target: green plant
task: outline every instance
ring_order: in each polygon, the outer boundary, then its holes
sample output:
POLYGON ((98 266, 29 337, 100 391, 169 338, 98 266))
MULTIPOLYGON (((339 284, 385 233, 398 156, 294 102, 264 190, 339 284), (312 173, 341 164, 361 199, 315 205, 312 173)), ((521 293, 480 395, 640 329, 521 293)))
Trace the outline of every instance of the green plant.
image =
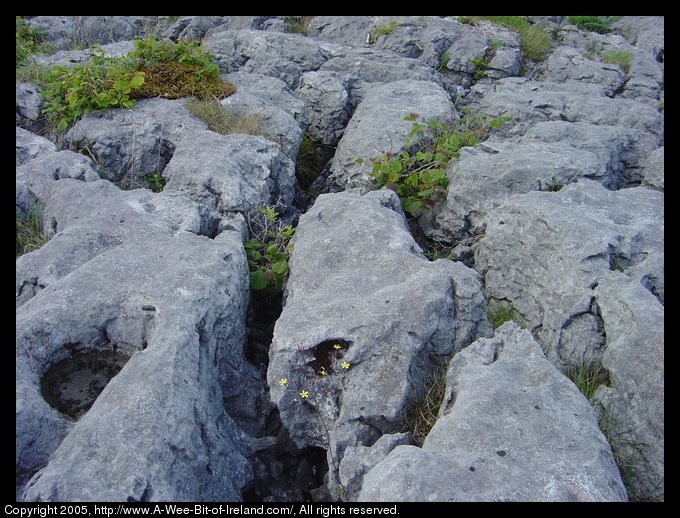
POLYGON ((519 322, 522 318, 520 313, 511 305, 507 303, 497 302, 492 305, 490 304, 487 311, 487 317, 494 329, 499 327, 506 322, 511 321, 519 322))
POLYGON ((316 159, 315 155, 319 144, 312 139, 308 133, 305 133, 302 140, 297 154, 295 166, 296 177, 299 184, 303 189, 307 189, 310 185, 318 176, 320 171, 316 163, 316 159))
POLYGON ((619 65, 625 73, 629 73, 631 65, 632 58, 632 54, 630 52, 620 51, 609 51, 601 54, 601 58, 604 63, 607 63, 619 65))
POLYGON ((43 44, 43 33, 28 26, 25 20, 19 16, 16 16, 16 68, 20 67, 30 56, 40 51, 43 44))
POLYGON ((287 25, 289 32, 302 34, 306 36, 309 34, 309 25, 314 16, 284 16, 283 19, 287 25))
MULTIPOLYGON (((417 217, 421 212, 435 206, 437 202, 446 195, 448 184, 446 169, 451 159, 459 157, 459 150, 466 146, 474 146, 488 135, 489 128, 499 128, 510 118, 502 117, 487 121, 486 116, 472 116, 468 107, 462 107, 460 118, 449 121, 428 120, 425 124, 417 122, 417 114, 411 114, 403 119, 414 122, 405 142, 407 148, 399 154, 387 153, 372 159, 373 167, 372 174, 376 188, 388 187, 393 190, 400 196, 404 211, 417 217), (418 149, 414 153, 408 149, 418 149)), ((358 158, 358 162, 362 163, 364 159, 358 158)))
POLYGON ((447 367, 445 364, 440 366, 435 366, 431 372, 426 384, 427 388, 424 396, 407 414, 405 431, 410 431, 415 444, 419 446, 423 445, 425 439, 437 420, 440 408, 445 396, 447 367))
POLYGON ((234 85, 229 83, 223 83, 218 77, 202 73, 203 69, 199 65, 177 62, 169 62, 167 63, 157 63, 147 66, 139 66, 136 70, 144 75, 144 83, 134 90, 132 94, 134 98, 153 97, 160 97, 171 99, 192 96, 202 99, 222 98, 231 95, 236 89, 234 85))
POLYGON ((471 58, 470 63, 476 67, 473 75, 476 80, 480 79, 484 76, 486 72, 490 67, 489 61, 485 58, 471 58))
POLYGON ((568 368, 565 374, 576 386, 583 395, 591 402, 600 385, 610 386, 609 373, 602 366, 600 362, 593 365, 587 362, 584 362, 577 366, 568 368))
POLYGON ((215 99, 204 99, 190 98, 186 100, 186 105, 189 111, 193 116, 206 123, 210 130, 223 135, 234 134, 264 135, 262 118, 255 114, 231 114, 215 99))
POLYGON ((136 104, 130 95, 133 89, 138 87, 144 83, 144 74, 134 71, 126 59, 107 57, 101 49, 95 48, 91 53, 91 58, 87 63, 67 69, 63 67, 55 67, 48 77, 48 85, 41 91, 46 100, 44 111, 57 131, 63 131, 85 114, 94 109, 103 110, 111 108, 128 108, 136 104))
POLYGON ((213 61, 213 56, 200 47, 200 42, 195 40, 181 40, 174 42, 159 40, 154 35, 143 38, 135 38, 135 50, 130 53, 129 57, 134 60, 138 67, 150 67, 157 64, 179 63, 196 66, 200 75, 215 77, 219 76, 219 68, 213 61))
POLYGON ((546 32, 543 27, 531 24, 525 16, 468 16, 459 18, 460 23, 474 24, 481 20, 487 20, 499 26, 508 28, 519 33, 520 37, 520 49, 525 58, 534 61, 543 61, 547 56, 551 48, 551 41, 550 37, 546 32))
POLYGON ((250 286, 252 290, 262 290, 267 289, 273 294, 277 294, 281 291, 284 281, 288 274, 288 261, 292 246, 289 242, 296 230, 290 225, 285 225, 280 221, 275 207, 267 206, 259 208, 254 214, 249 215, 248 222, 251 234, 251 238, 244 243, 250 271, 250 286))
POLYGON ((16 81, 21 82, 32 83, 38 86, 42 89, 48 86, 50 81, 49 76, 52 70, 52 67, 36 63, 33 59, 26 59, 20 67, 16 69, 16 81))
POLYGON ((20 256, 38 249, 48 240, 43 231, 42 217, 40 209, 37 203, 33 203, 25 215, 16 218, 16 257, 20 256))
POLYGON ((376 43, 380 36, 385 36, 390 34, 396 30, 399 25, 398 22, 394 20, 378 26, 373 29, 369 34, 369 42, 372 44, 376 43))
POLYGON ((437 72, 442 73, 448 70, 447 65, 450 59, 450 53, 446 50, 440 57, 438 66, 436 69, 437 72))
POLYGON ((606 17, 590 16, 569 16, 568 20, 570 24, 575 25, 581 30, 594 32, 602 34, 610 32, 609 21, 606 17))

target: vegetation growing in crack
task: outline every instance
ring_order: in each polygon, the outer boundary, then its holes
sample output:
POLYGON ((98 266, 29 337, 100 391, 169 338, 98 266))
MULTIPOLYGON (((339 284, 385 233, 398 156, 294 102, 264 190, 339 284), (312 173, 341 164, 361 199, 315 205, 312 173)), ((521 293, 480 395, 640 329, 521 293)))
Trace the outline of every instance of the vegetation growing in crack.
POLYGON ((294 33, 298 33, 307 36, 309 33, 309 25, 314 16, 284 16, 283 19, 287 25, 288 31, 294 33))
POLYGON ((280 220, 275 207, 267 206, 259 208, 254 214, 249 215, 248 222, 251 238, 244 243, 250 272, 250 289, 255 290, 267 290, 273 295, 278 295, 289 272, 288 261, 292 247, 290 240, 294 234, 295 230, 291 225, 286 225, 280 220))
POLYGON ((231 113, 215 98, 206 99, 190 98, 186 102, 187 109, 196 118, 205 122, 209 130, 223 135, 234 134, 262 135, 264 134, 262 118, 256 114, 235 114, 231 113))
POLYGON ((440 408, 445 396, 446 383, 447 365, 443 364, 434 368, 431 372, 429 378, 426 383, 427 389, 425 394, 421 401, 412 408, 408 413, 406 417, 406 426, 404 431, 411 432, 414 443, 419 446, 423 445, 425 439, 436 422, 438 417, 440 408))
POLYGON ((506 302, 494 301, 493 303, 489 302, 487 312, 487 318, 492 325, 494 329, 496 329, 508 321, 514 321, 519 323, 522 317, 520 312, 510 304, 506 302))
POLYGON ((44 32, 30 27, 22 17, 16 16, 15 27, 16 25, 16 68, 18 69, 32 61, 32 56, 40 54, 47 54, 52 53, 54 49, 51 44, 47 43, 44 39, 44 32))
POLYGON ((394 20, 378 26, 373 29, 369 34, 369 43, 373 44, 377 42, 380 37, 388 35, 395 31, 399 25, 398 22, 394 20))
MULTIPOLYGON (((490 120, 484 116, 473 116, 468 107, 461 107, 461 117, 448 121, 440 121, 431 119, 426 122, 417 122, 418 114, 411 114, 403 119, 414 122, 405 141, 407 149, 396 155, 389 152, 371 159, 373 166, 372 175, 376 188, 386 187, 395 191, 400 197, 404 211, 415 217, 432 208, 445 197, 448 184, 446 169, 451 160, 459 157, 459 150, 463 147, 476 145, 487 137, 490 128, 499 128, 511 118, 501 117, 490 120)), ((361 158, 357 158, 359 164, 365 161, 361 158)))
POLYGON ((630 52, 622 51, 611 51, 607 52, 603 52, 600 56, 603 63, 615 64, 621 67, 621 68, 625 73, 629 73, 631 65, 632 58, 632 54, 630 52))
POLYGON ((43 226, 41 212, 37 203, 33 203, 29 209, 24 215, 16 217, 16 258, 20 256, 38 249, 48 241, 43 231, 43 226))
POLYGON ((204 99, 226 97, 235 91, 234 85, 220 82, 218 68, 212 61, 212 56, 201 49, 198 42, 182 42, 175 43, 157 40, 152 36, 135 40, 135 50, 123 57, 109 57, 96 45, 90 52, 90 59, 85 63, 71 68, 55 67, 47 76, 42 93, 46 99, 45 112, 55 129, 63 132, 83 115, 95 109, 104 110, 111 108, 131 108, 138 98, 152 96, 171 98, 194 96, 204 99))
POLYGON ((596 391, 601 385, 610 386, 609 374, 599 362, 593 365, 587 362, 583 362, 577 366, 573 366, 568 368, 565 374, 576 386, 589 402, 592 402, 596 391))
POLYGON ((605 34, 611 32, 610 24, 622 17, 618 16, 568 16, 568 21, 570 24, 575 25, 581 30, 605 34))
POLYGON ((520 49, 524 57, 529 60, 539 62, 544 60, 549 54, 551 47, 551 37, 542 26, 531 24, 525 16, 463 16, 458 18, 461 23, 471 24, 475 24, 481 20, 487 20, 499 26, 510 29, 519 33, 520 37, 520 49))

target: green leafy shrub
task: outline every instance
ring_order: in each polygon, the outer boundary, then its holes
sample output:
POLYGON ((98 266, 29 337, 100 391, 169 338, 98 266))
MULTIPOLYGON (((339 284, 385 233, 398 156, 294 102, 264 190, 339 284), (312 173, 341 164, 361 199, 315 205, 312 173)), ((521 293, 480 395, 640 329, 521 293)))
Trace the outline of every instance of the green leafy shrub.
POLYGON ((262 118, 255 114, 230 114, 215 98, 207 99, 188 98, 186 102, 186 106, 192 115, 206 123, 210 130, 223 135, 235 134, 264 135, 262 118))
POLYGON ((48 77, 48 83, 41 92, 46 99, 44 111, 50 121, 58 131, 64 131, 82 116, 95 109, 104 110, 111 108, 129 108, 135 104, 130 92, 144 83, 144 73, 134 71, 126 59, 106 57, 102 49, 95 49, 91 54, 91 58, 87 63, 67 69, 63 67, 55 67, 48 77))
POLYGON ((200 42, 195 40, 189 41, 181 40, 173 42, 156 39, 153 35, 146 38, 135 40, 135 50, 130 53, 129 57, 134 60, 138 67, 150 67, 157 64, 179 63, 197 66, 199 74, 218 78, 219 68, 213 61, 213 56, 200 48, 200 42))
POLYGON ((43 227, 41 213, 37 204, 33 204, 24 216, 16 218, 16 257, 20 256, 38 249, 48 240, 43 231, 43 227))
POLYGON ((632 58, 632 54, 630 52, 620 51, 609 51, 601 54, 601 58, 604 63, 607 63, 619 65, 624 72, 628 73, 630 70, 632 58))
POLYGON ((468 107, 462 107, 460 119, 449 121, 428 120, 425 124, 417 122, 417 114, 412 114, 403 119, 414 122, 405 142, 407 149, 397 155, 386 153, 379 157, 371 159, 373 163, 372 175, 376 188, 388 187, 393 190, 400 196, 404 211, 417 217, 422 211, 434 207, 438 201, 446 195, 448 184, 446 169, 451 159, 459 157, 459 151, 462 147, 475 145, 487 137, 489 128, 499 128, 510 118, 502 117, 489 121, 483 116, 472 116, 468 107), (414 153, 409 149, 418 149, 414 153))
POLYGON ((581 30, 594 32, 602 34, 610 32, 610 29, 608 20, 604 18, 596 16, 569 16, 568 20, 570 24, 575 25, 581 30))
POLYGON ((278 219, 278 215, 274 207, 260 207, 249 219, 249 225, 252 238, 244 243, 250 272, 250 286, 252 290, 262 290, 267 289, 273 294, 277 294, 281 291, 283 283, 288 274, 288 260, 292 247, 290 240, 294 234, 295 230, 291 225, 285 225, 278 219))
POLYGON ((19 16, 16 16, 16 68, 18 68, 25 63, 29 56, 37 52, 41 46, 41 33, 28 26, 25 20, 19 16))
POLYGON ((544 60, 550 52, 551 46, 551 39, 549 34, 540 26, 531 24, 525 16, 467 16, 458 18, 461 23, 473 24, 481 20, 487 20, 499 26, 508 28, 519 33, 520 37, 520 49, 524 57, 530 60, 539 62, 544 60))
POLYGON ((234 85, 220 82, 218 68, 212 61, 212 56, 200 49, 198 42, 181 42, 175 43, 157 40, 151 36, 135 40, 135 50, 124 57, 107 57, 100 48, 95 47, 86 63, 71 68, 55 67, 45 80, 43 94, 46 99, 45 112, 57 131, 63 131, 85 114, 94 109, 103 110, 111 108, 131 108, 137 98, 155 96, 177 98, 191 95, 201 98, 218 98, 228 96, 236 90, 234 85))
POLYGON ((380 36, 388 35, 395 31, 399 25, 395 20, 386 23, 378 26, 369 33, 369 43, 376 43, 380 36))
POLYGON ((490 67, 489 61, 484 58, 472 58, 469 62, 475 66, 475 71, 473 75, 475 79, 480 79, 484 76, 486 72, 490 67))

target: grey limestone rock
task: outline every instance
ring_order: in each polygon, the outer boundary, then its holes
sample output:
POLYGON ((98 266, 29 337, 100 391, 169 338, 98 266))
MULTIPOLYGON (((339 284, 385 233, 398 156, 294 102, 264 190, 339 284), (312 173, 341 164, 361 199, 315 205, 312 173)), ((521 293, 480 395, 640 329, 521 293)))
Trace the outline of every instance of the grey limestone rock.
POLYGON ((616 183, 617 178, 608 171, 605 162, 591 152, 575 148, 566 143, 513 143, 496 142, 482 144, 472 148, 462 148, 459 159, 451 161, 447 170, 449 185, 446 207, 436 215, 436 225, 429 227, 423 224, 425 232, 433 237, 451 242, 483 232, 487 213, 492 212, 510 195, 523 192, 555 190, 581 177, 592 178, 606 184, 616 183))
MULTIPOLYGON (((381 435, 401 431, 404 413, 424 392, 424 384, 431 364, 466 346, 478 336, 488 336, 490 331, 476 273, 461 264, 443 260, 428 262, 408 231, 397 197, 392 191, 382 190, 363 195, 344 193, 320 195, 310 210, 301 217, 294 239, 284 309, 275 327, 267 376, 272 400, 280 411, 282 421, 298 447, 315 446, 327 449, 330 467, 328 489, 335 495, 338 466, 347 447, 372 445, 381 435), (300 398, 301 390, 309 391, 309 398, 300 398), (319 374, 322 367, 329 375, 319 374)), ((350 487, 362 470, 349 468, 340 475, 350 487)))
POLYGON ((41 154, 56 151, 56 146, 52 142, 29 131, 20 127, 16 127, 16 166, 18 167, 26 162, 35 158, 41 154))
POLYGON ((618 65, 602 63, 585 58, 577 49, 568 47, 560 47, 553 52, 548 59, 545 75, 547 80, 561 83, 575 81, 582 83, 594 83, 602 86, 605 95, 611 97, 622 89, 625 81, 625 76, 618 65))
MULTIPOLYGON (((101 253, 119 247, 124 243, 145 242, 161 236, 169 236, 179 231, 210 234, 208 218, 184 194, 168 192, 156 194, 144 189, 122 191, 108 181, 83 182, 67 179, 55 181, 42 179, 39 167, 28 182, 30 201, 36 200, 41 208, 45 229, 51 239, 38 250, 20 257, 16 262, 16 306, 20 306, 45 287, 72 272, 101 253)), ((23 166, 29 168, 33 161, 23 166)))
POLYGON ((235 84, 237 88, 236 92, 220 101, 225 110, 233 116, 245 116, 256 117, 260 122, 262 135, 280 145, 283 152, 294 161, 304 134, 302 125, 304 124, 303 103, 298 99, 294 97, 283 81, 267 76, 242 72, 225 75, 224 79, 235 84))
POLYGON ((27 20, 28 25, 35 30, 41 31, 45 39, 58 49, 71 48, 75 45, 88 45, 97 44, 104 45, 126 40, 131 40, 142 33, 132 17, 118 16, 36 16, 27 20))
POLYGON ((386 152, 398 153, 405 149, 404 141, 414 122, 403 119, 414 113, 422 120, 434 119, 449 120, 453 115, 453 106, 446 92, 436 83, 422 81, 404 80, 391 83, 373 88, 354 113, 338 145, 336 153, 330 166, 331 174, 329 178, 333 185, 345 189, 355 189, 365 192, 371 188, 372 182, 370 175, 372 167, 370 159, 386 152), (357 163, 357 157, 363 159, 364 163, 357 163))
POLYGON ((203 47, 212 53, 222 72, 240 71, 263 74, 281 79, 292 89, 296 88, 300 77, 304 72, 317 70, 329 56, 327 51, 316 41, 298 34, 251 30, 214 30, 203 40, 203 47))
MULTIPOLYGON (((29 481, 24 497, 27 501, 71 501, 238 500, 253 474, 245 457, 249 449, 247 439, 223 408, 222 384, 228 385, 244 360, 242 350, 248 294, 247 266, 239 234, 225 233, 214 240, 188 233, 179 233, 171 237, 160 235, 143 243, 126 244, 103 253, 43 290, 17 312, 17 473, 28 474, 45 464, 29 481), (74 423, 46 402, 40 391, 41 380, 56 363, 72 356, 107 352, 121 356, 122 370, 111 379, 89 410, 74 423)), ((71 390, 77 390, 78 376, 74 371, 71 390)))
POLYGON ((664 16, 624 16, 612 24, 612 28, 616 31, 621 33, 630 43, 643 50, 660 62, 663 62, 664 42, 664 16))
POLYGON ((229 22, 229 17, 221 16, 181 16, 165 30, 164 37, 173 41, 182 40, 201 40, 209 30, 229 22))
POLYGON ((66 137, 73 148, 81 150, 94 158, 101 168, 104 177, 113 181, 139 182, 142 176, 154 173, 162 173, 172 156, 177 145, 187 131, 206 128, 206 124, 192 117, 186 107, 184 99, 173 100, 163 99, 143 99, 130 109, 115 109, 87 114, 67 132, 66 137))
POLYGON ((583 364, 594 367, 601 363, 609 374, 611 385, 606 391, 614 402, 608 412, 617 416, 611 429, 615 448, 631 449, 636 443, 638 453, 625 458, 638 496, 656 498, 663 493, 663 346, 663 193, 643 187, 610 191, 591 181, 580 180, 555 193, 534 192, 511 197, 489 215, 486 233, 475 252, 475 266, 484 275, 487 298, 512 304, 549 354, 549 358, 564 371, 576 369, 583 364), (623 403, 624 397, 636 404, 623 403))
POLYGON ((246 214, 263 205, 274 205, 278 202, 290 207, 294 194, 295 176, 293 162, 283 154, 280 146, 262 137, 236 134, 223 136, 207 130, 197 130, 187 134, 179 144, 172 159, 162 174, 168 179, 165 190, 185 192, 194 200, 221 214, 230 211, 236 211, 246 214))
POLYGON ((31 131, 38 131, 43 127, 39 120, 44 99, 41 95, 41 88, 31 83, 16 83, 16 120, 17 124, 31 131))
POLYGON ((303 74, 295 94, 299 98, 304 101, 305 111, 305 119, 308 132, 313 139, 326 145, 335 146, 342 136, 351 114, 349 100, 349 95, 341 75, 334 72, 328 72, 316 71, 303 74))
POLYGON ((480 339, 454 357, 447 372, 447 387, 439 418, 420 449, 413 446, 399 446, 365 475, 359 501, 626 501, 626 494, 609 445, 599 429, 596 416, 588 402, 572 383, 549 363, 530 334, 512 322, 497 329, 495 337, 480 339))
MULTIPOLYGON (((35 56, 34 59, 38 64, 51 67, 58 66, 68 68, 88 62, 94 49, 89 48, 84 50, 63 50, 47 56, 35 56)), ((114 57, 123 56, 135 49, 133 41, 119 41, 121 42, 111 43, 100 47, 106 57, 114 57)))
POLYGON ((644 167, 642 175, 642 184, 654 187, 663 191, 664 189, 664 147, 662 146, 651 153, 650 155, 644 163, 644 167))

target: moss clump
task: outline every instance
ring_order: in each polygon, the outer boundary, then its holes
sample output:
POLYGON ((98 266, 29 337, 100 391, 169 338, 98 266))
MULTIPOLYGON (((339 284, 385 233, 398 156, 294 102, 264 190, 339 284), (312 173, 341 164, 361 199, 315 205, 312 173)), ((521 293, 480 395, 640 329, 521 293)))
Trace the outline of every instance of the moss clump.
POLYGON ((201 99, 226 97, 232 94, 237 88, 231 83, 223 83, 219 78, 201 74, 200 66, 176 62, 153 64, 147 67, 139 67, 138 71, 144 73, 144 83, 132 92, 132 98, 153 97, 161 97, 169 99, 174 99, 191 96, 201 99))

